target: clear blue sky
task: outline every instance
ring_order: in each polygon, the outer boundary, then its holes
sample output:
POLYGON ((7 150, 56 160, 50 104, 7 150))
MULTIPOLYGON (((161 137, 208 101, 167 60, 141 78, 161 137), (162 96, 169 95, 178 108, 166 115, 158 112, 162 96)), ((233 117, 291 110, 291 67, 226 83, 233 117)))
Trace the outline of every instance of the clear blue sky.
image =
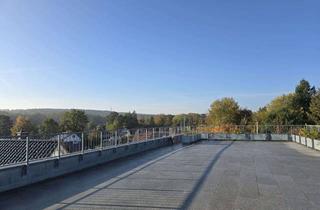
POLYGON ((270 0, 266 1, 248 0, 119 0, 27 0, 0 0, 0 108, 64 108, 111 109, 118 111, 136 110, 141 113, 161 113, 206 112, 211 102, 215 99, 227 96, 235 98, 241 106, 255 109, 266 104, 275 96, 292 91, 299 80, 305 78, 313 84, 320 87, 320 0, 270 0))

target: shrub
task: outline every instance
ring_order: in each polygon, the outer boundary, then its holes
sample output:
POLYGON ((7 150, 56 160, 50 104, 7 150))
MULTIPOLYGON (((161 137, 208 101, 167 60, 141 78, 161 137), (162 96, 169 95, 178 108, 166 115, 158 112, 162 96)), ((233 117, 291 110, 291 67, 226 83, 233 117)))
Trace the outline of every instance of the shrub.
POLYGON ((302 128, 301 130, 300 128, 299 135, 302 136, 307 137, 313 139, 320 139, 320 133, 318 129, 316 128, 306 129, 308 128, 302 128))

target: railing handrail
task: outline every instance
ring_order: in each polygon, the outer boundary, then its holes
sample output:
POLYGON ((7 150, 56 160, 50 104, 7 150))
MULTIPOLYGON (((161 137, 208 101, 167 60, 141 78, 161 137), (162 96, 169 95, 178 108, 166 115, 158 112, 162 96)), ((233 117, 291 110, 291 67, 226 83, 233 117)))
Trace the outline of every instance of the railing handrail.
MULTIPOLYGON (((168 137, 174 135, 181 135, 188 128, 176 127, 158 127, 154 128, 140 128, 134 129, 134 132, 130 136, 126 135, 119 135, 117 131, 113 132, 105 131, 93 131, 68 133, 66 134, 79 134, 77 139, 68 141, 65 139, 59 138, 67 133, 60 133, 52 135, 51 134, 49 139, 34 138, 27 136, 23 139, 15 138, 10 139, 8 138, 1 140, 0 138, 0 142, 13 142, 19 142, 19 148, 24 156, 26 158, 22 159, 18 154, 17 160, 14 160, 8 163, 3 163, 7 160, 0 160, 0 168, 9 165, 24 164, 28 166, 29 162, 55 158, 59 159, 62 156, 83 154, 89 152, 123 146, 123 145, 158 139, 168 137), (40 142, 50 142, 55 144, 51 147, 47 146, 45 150, 49 150, 49 156, 42 158, 40 145, 36 145, 40 142), (21 143, 24 143, 25 150, 21 150, 21 143), (63 154, 61 147, 64 147, 64 149, 67 153, 63 154), (90 136, 93 132, 97 132, 98 135, 90 136)), ((7 145, 4 143, 4 147, 7 145)), ((12 146, 11 144, 7 146, 12 146)))

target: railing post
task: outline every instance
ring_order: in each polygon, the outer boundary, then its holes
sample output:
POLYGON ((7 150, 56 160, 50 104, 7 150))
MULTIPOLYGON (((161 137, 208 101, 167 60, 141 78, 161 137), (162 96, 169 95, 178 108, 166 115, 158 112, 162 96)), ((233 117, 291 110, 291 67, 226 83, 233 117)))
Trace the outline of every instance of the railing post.
POLYGON ((29 164, 29 138, 27 135, 26 140, 26 157, 25 155, 26 163, 27 167, 29 164))
POLYGON ((81 138, 81 151, 83 155, 84 152, 84 134, 82 131, 81 138))
POLYGON ((100 148, 102 151, 103 145, 103 133, 101 130, 100 135, 100 148))
POLYGON ((60 139, 60 134, 58 134, 58 159, 60 159, 61 153, 60 139))
MULTIPOLYGON (((138 138, 137 136, 138 140, 137 138, 138 141, 140 137, 140 129, 137 130, 138 134, 138 138)), ((132 140, 135 141, 135 139, 132 140)), ((135 136, 134 135, 134 137, 135 137, 135 136)))
POLYGON ((314 138, 310 139, 312 140, 312 149, 315 149, 314 142, 314 138))
POLYGON ((152 133, 153 139, 155 139, 155 129, 153 127, 152 131, 153 135, 152 133))
POLYGON ((148 129, 146 127, 146 142, 148 139, 148 129))
POLYGON ((118 142, 118 135, 116 130, 115 132, 115 146, 117 146, 118 142))

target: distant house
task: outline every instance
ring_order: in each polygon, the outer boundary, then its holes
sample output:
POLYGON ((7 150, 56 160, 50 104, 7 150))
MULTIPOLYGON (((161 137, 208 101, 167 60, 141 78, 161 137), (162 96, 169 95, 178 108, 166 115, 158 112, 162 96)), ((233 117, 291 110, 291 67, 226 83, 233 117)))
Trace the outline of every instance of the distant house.
MULTIPOLYGON (((60 134, 50 139, 57 142, 60 135, 60 153, 61 155, 74 152, 77 152, 81 150, 81 143, 82 139, 81 138, 78 134, 74 133, 62 133, 64 134, 60 134)), ((58 148, 54 151, 54 155, 57 154, 58 154, 58 148)))
POLYGON ((60 135, 60 141, 64 143, 70 143, 77 144, 81 143, 81 138, 78 134, 74 133, 65 133, 57 135, 50 139, 53 140, 57 141, 59 138, 60 135))
POLYGON ((130 130, 126 128, 121 128, 123 129, 119 129, 118 132, 118 136, 122 136, 120 137, 125 136, 127 137, 131 135, 131 134, 130 130))

